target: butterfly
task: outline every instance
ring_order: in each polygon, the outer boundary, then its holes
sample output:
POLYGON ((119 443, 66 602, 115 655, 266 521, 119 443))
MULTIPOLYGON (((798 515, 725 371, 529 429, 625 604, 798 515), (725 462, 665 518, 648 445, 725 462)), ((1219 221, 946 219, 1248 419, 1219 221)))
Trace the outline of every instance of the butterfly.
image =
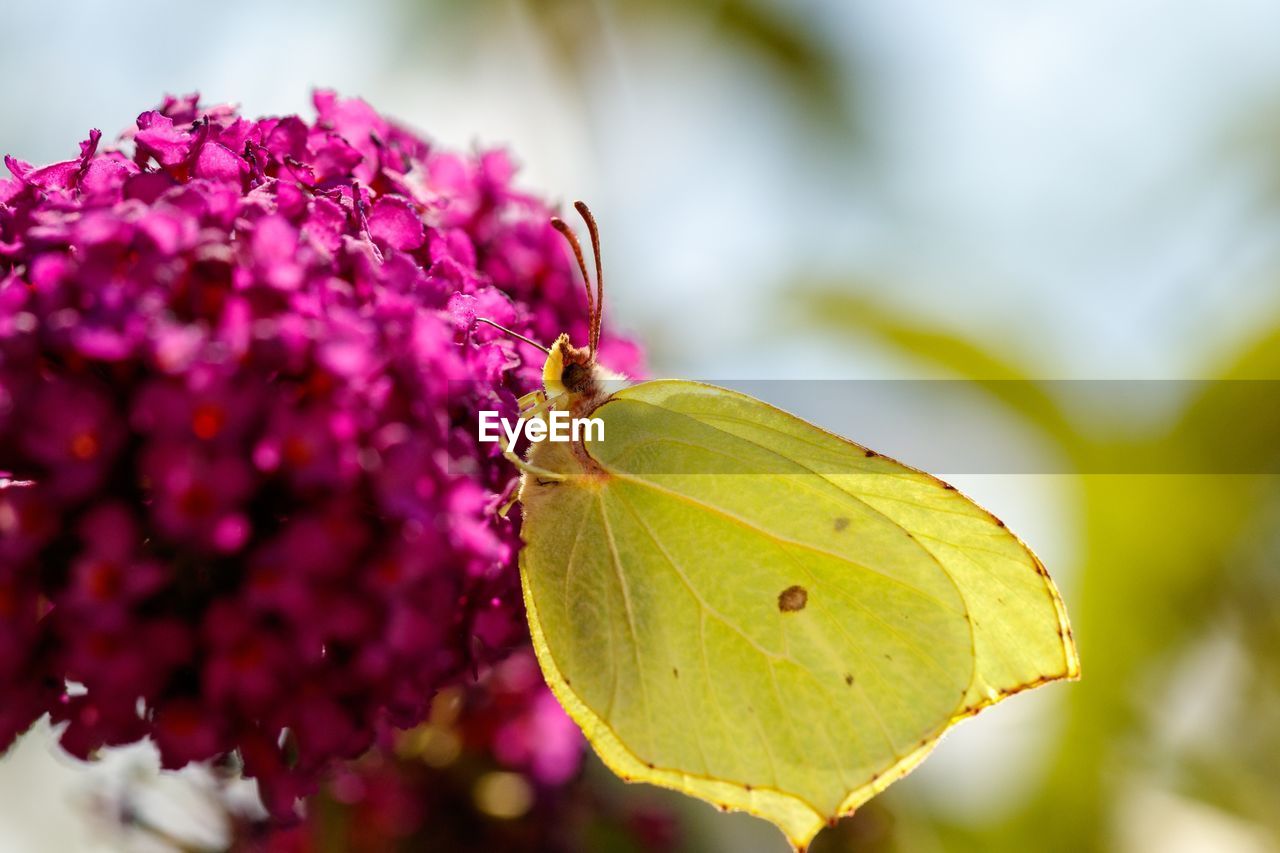
POLYGON ((588 292, 589 337, 582 348, 563 335, 545 350, 543 389, 521 399, 525 418, 559 411, 603 421, 603 437, 593 441, 533 443, 523 458, 504 450, 521 471, 522 547, 519 566, 533 647, 548 685, 606 765, 623 779, 673 788, 727 810, 744 810, 774 823, 796 849, 919 765, 951 726, 1008 696, 1055 680, 1079 678, 1079 661, 1062 599, 1041 562, 1001 521, 948 484, 743 394, 696 382, 663 380, 626 384, 597 364, 604 290, 598 229, 587 206, 578 202, 594 251, 595 293, 579 241, 562 219, 551 221, 569 242, 588 292))

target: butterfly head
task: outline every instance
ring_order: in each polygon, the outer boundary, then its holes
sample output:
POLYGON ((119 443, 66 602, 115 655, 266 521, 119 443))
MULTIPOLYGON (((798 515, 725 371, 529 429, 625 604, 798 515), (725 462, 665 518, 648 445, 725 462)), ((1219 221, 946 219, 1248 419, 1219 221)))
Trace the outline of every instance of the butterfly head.
POLYGON ((566 394, 574 396, 592 396, 598 388, 597 373, 594 356, 590 349, 577 347, 572 344, 567 334, 561 334, 551 347, 543 369, 543 381, 545 392, 549 398, 556 398, 566 394))

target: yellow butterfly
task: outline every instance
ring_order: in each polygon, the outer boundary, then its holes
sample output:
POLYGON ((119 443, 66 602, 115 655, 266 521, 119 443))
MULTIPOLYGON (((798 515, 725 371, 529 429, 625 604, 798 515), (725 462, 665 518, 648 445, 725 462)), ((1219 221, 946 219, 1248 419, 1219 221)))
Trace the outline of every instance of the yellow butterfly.
POLYGON ((518 497, 523 513, 520 569, 532 640, 546 681, 605 763, 623 779, 660 785, 774 822, 796 848, 915 768, 953 724, 1008 696, 1053 680, 1079 678, 1079 663, 1063 602, 1042 563, 1003 523, 950 485, 742 394, 694 382, 663 380, 622 386, 597 364, 603 292, 598 230, 586 206, 578 202, 595 250, 595 295, 580 244, 566 224, 552 220, 570 243, 587 286, 591 333, 583 349, 562 334, 547 351, 543 390, 523 399, 526 418, 559 411, 603 421, 604 437, 593 441, 533 443, 524 460, 506 451, 523 472, 518 497))

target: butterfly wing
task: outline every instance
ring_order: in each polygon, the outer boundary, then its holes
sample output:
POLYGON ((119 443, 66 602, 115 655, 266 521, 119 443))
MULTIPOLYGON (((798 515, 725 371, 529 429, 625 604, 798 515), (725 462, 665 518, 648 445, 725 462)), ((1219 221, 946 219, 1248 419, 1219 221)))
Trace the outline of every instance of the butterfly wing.
POLYGON ((577 476, 557 483, 525 479, 521 569, 533 641, 547 681, 606 763, 624 778, 672 787, 727 808, 749 811, 774 822, 801 847, 830 819, 849 812, 915 766, 956 719, 1032 683, 1074 674, 1074 660, 1056 592, 1031 553, 988 514, 940 483, 743 395, 688 382, 650 382, 621 391, 593 414, 604 421, 606 441, 588 444, 590 473, 566 445, 537 444, 534 464, 577 476))
POLYGON ((745 395, 692 382, 662 381, 635 385, 616 396, 622 405, 608 413, 617 420, 616 441, 598 448, 603 453, 631 453, 625 446, 654 437, 641 438, 646 406, 703 423, 755 445, 768 448, 814 473, 908 532, 936 558, 960 590, 973 624, 977 662, 966 705, 970 713, 1013 693, 1049 681, 1079 677, 1079 663, 1062 599, 1042 563, 1001 521, 941 480, 873 452, 745 395))

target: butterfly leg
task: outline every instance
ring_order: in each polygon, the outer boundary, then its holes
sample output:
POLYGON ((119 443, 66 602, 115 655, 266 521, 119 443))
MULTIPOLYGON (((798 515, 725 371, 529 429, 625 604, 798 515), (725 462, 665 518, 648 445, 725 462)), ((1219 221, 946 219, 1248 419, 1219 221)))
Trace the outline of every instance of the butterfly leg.
MULTIPOLYGON (((568 478, 562 474, 534 465, 523 459, 516 454, 510 445, 505 445, 502 450, 503 455, 522 472, 541 480, 562 481, 568 478)), ((526 419, 534 417, 540 417, 542 413, 553 407, 555 403, 555 399, 548 399, 542 391, 534 391, 518 399, 518 403, 521 417, 526 419)))
POLYGON ((526 416, 530 413, 544 409, 547 403, 547 398, 545 392, 541 390, 535 390, 521 397, 517 400, 518 410, 522 416, 526 416))

